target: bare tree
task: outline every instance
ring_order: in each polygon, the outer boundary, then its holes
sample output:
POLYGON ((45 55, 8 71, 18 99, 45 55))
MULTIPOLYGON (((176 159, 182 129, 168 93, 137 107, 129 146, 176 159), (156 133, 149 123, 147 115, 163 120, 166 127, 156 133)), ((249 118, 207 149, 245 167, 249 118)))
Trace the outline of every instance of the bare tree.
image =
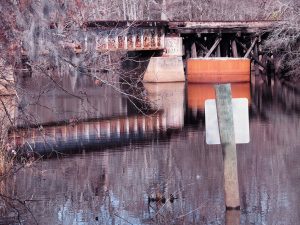
POLYGON ((274 19, 278 19, 282 20, 275 28, 269 37, 265 44, 267 50, 275 55, 277 62, 277 70, 283 72, 284 77, 293 80, 298 80, 300 77, 299 75, 300 59, 300 5, 298 1, 283 1, 278 1, 273 5, 274 9, 270 17, 274 19))

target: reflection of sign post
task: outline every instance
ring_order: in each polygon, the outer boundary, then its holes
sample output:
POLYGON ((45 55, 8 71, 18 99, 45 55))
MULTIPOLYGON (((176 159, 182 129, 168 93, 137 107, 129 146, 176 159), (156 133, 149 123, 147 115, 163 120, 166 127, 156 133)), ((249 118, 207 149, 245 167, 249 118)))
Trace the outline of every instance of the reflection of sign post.
MULTIPOLYGON (((249 130, 248 107, 248 101, 245 99, 240 99, 232 100, 231 95, 231 84, 215 85, 216 96, 216 100, 209 100, 205 102, 206 132, 207 136, 206 140, 208 144, 216 144, 221 143, 224 157, 224 181, 225 199, 226 209, 239 209, 240 207, 239 185, 238 180, 236 144, 236 140, 240 143, 249 143, 249 130)), ((226 218, 230 220, 229 217, 232 213, 227 213, 226 218)))

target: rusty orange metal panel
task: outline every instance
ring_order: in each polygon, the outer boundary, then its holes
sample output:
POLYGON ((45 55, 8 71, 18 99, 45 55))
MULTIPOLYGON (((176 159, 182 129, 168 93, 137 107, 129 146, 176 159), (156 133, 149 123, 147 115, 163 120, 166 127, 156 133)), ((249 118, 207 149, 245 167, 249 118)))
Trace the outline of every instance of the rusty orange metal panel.
POLYGON ((101 32, 97 38, 96 41, 96 50, 101 51, 106 51, 107 49, 108 36, 107 32, 101 32))
POLYGON ((127 36, 127 49, 130 49, 128 50, 133 49, 134 49, 134 44, 133 35, 132 31, 130 31, 127 36))
POLYGON ((144 49, 150 49, 151 47, 151 36, 149 30, 144 30, 143 39, 143 45, 144 49))
POLYGON ((218 83, 227 82, 250 82, 250 60, 245 58, 193 58, 187 60, 187 78, 188 82, 197 83, 205 83, 220 82, 218 83))
POLYGON ((110 32, 112 33, 108 35, 108 49, 116 49, 117 47, 116 39, 116 35, 115 32, 110 32))
MULTIPOLYGON (((99 33, 96 38, 96 50, 101 52, 102 51, 128 51, 163 50, 164 48, 164 31, 162 28, 158 28, 133 28, 129 29, 127 33, 119 29, 113 29, 104 31, 99 33)), ((79 48, 75 50, 79 53, 83 51, 80 45, 79 48)))
POLYGON ((118 35, 118 49, 122 50, 125 49, 125 36, 120 35, 119 37, 118 35))
POLYGON ((136 35, 135 44, 135 48, 137 48, 137 49, 142 47, 142 41, 141 43, 142 37, 142 32, 141 31, 137 31, 136 35))
POLYGON ((159 48, 163 47, 163 40, 162 40, 164 33, 163 35, 164 31, 163 29, 158 29, 157 32, 157 47, 159 48))
POLYGON ((155 49, 156 48, 155 37, 155 30, 154 29, 150 31, 151 33, 151 48, 155 49))
MULTIPOLYGON (((188 107, 194 109, 204 110, 205 100, 210 99, 215 99, 215 95, 214 84, 203 84, 189 83, 187 87, 188 95, 188 107)), ((232 97, 235 98, 247 98, 250 105, 251 99, 250 84, 249 82, 245 82, 243 83, 235 83, 231 84, 232 93, 232 97)))

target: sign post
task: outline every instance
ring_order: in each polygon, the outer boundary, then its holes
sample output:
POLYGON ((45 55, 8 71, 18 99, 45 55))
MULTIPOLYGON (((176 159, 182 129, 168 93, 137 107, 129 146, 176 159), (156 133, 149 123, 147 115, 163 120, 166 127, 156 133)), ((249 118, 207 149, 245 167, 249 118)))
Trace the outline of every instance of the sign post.
POLYGON ((224 84, 215 86, 216 96, 216 104, 218 121, 220 137, 221 144, 223 152, 224 160, 224 180, 225 196, 226 208, 237 208, 240 206, 239 187, 238 183, 237 160, 235 137, 233 117, 232 101, 231 94, 231 88, 230 84, 224 84))
POLYGON ((223 153, 224 171, 224 187, 226 210, 226 224, 235 225, 240 224, 240 201, 239 186, 237 164, 237 160, 236 143, 250 143, 249 127, 248 99, 242 98, 232 99, 231 92, 231 84, 220 84, 215 86, 216 99, 209 99, 205 101, 205 115, 206 137, 206 144, 221 144, 223 153))

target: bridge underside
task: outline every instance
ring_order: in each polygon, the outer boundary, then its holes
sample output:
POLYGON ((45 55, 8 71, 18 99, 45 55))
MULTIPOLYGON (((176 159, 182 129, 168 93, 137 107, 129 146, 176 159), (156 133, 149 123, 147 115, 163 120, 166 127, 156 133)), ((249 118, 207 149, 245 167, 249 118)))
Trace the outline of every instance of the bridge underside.
MULTIPOLYGON (((75 40, 64 40, 59 43, 64 48, 68 48, 72 49, 77 53, 83 53, 98 52, 100 54, 113 51, 134 52, 130 54, 135 56, 135 52, 139 52, 138 55, 157 56, 164 54, 173 57, 182 57, 184 66, 189 58, 208 57, 231 57, 236 58, 240 57, 251 58, 255 63, 257 69, 266 70, 268 62, 272 62, 272 58, 263 52, 261 43, 272 29, 278 21, 185 21, 171 21, 90 21, 83 24, 82 29, 78 30, 78 35, 74 35, 75 40), (169 41, 173 38, 181 39, 179 46, 171 41, 169 41), (154 55, 152 51, 155 51, 154 55)), ((103 54, 104 58, 107 55, 103 54)))
POLYGON ((176 34, 183 37, 184 55, 185 62, 188 58, 209 57, 215 57, 250 58, 254 61, 258 68, 265 69, 267 64, 271 60, 263 51, 261 43, 267 36, 276 22, 276 21, 204 21, 200 22, 169 22, 168 27, 170 34, 176 34))
POLYGON ((164 36, 180 36, 184 37, 193 35, 206 37, 205 36, 209 38, 218 35, 226 34, 227 38, 230 34, 240 36, 249 35, 260 35, 271 30, 272 26, 274 25, 274 21, 237 21, 217 22, 219 21, 209 22, 205 21, 199 22, 177 22, 155 21, 91 21, 84 24, 83 28, 96 35, 96 47, 97 51, 115 50, 137 51, 142 50, 160 50, 164 49, 164 36))

